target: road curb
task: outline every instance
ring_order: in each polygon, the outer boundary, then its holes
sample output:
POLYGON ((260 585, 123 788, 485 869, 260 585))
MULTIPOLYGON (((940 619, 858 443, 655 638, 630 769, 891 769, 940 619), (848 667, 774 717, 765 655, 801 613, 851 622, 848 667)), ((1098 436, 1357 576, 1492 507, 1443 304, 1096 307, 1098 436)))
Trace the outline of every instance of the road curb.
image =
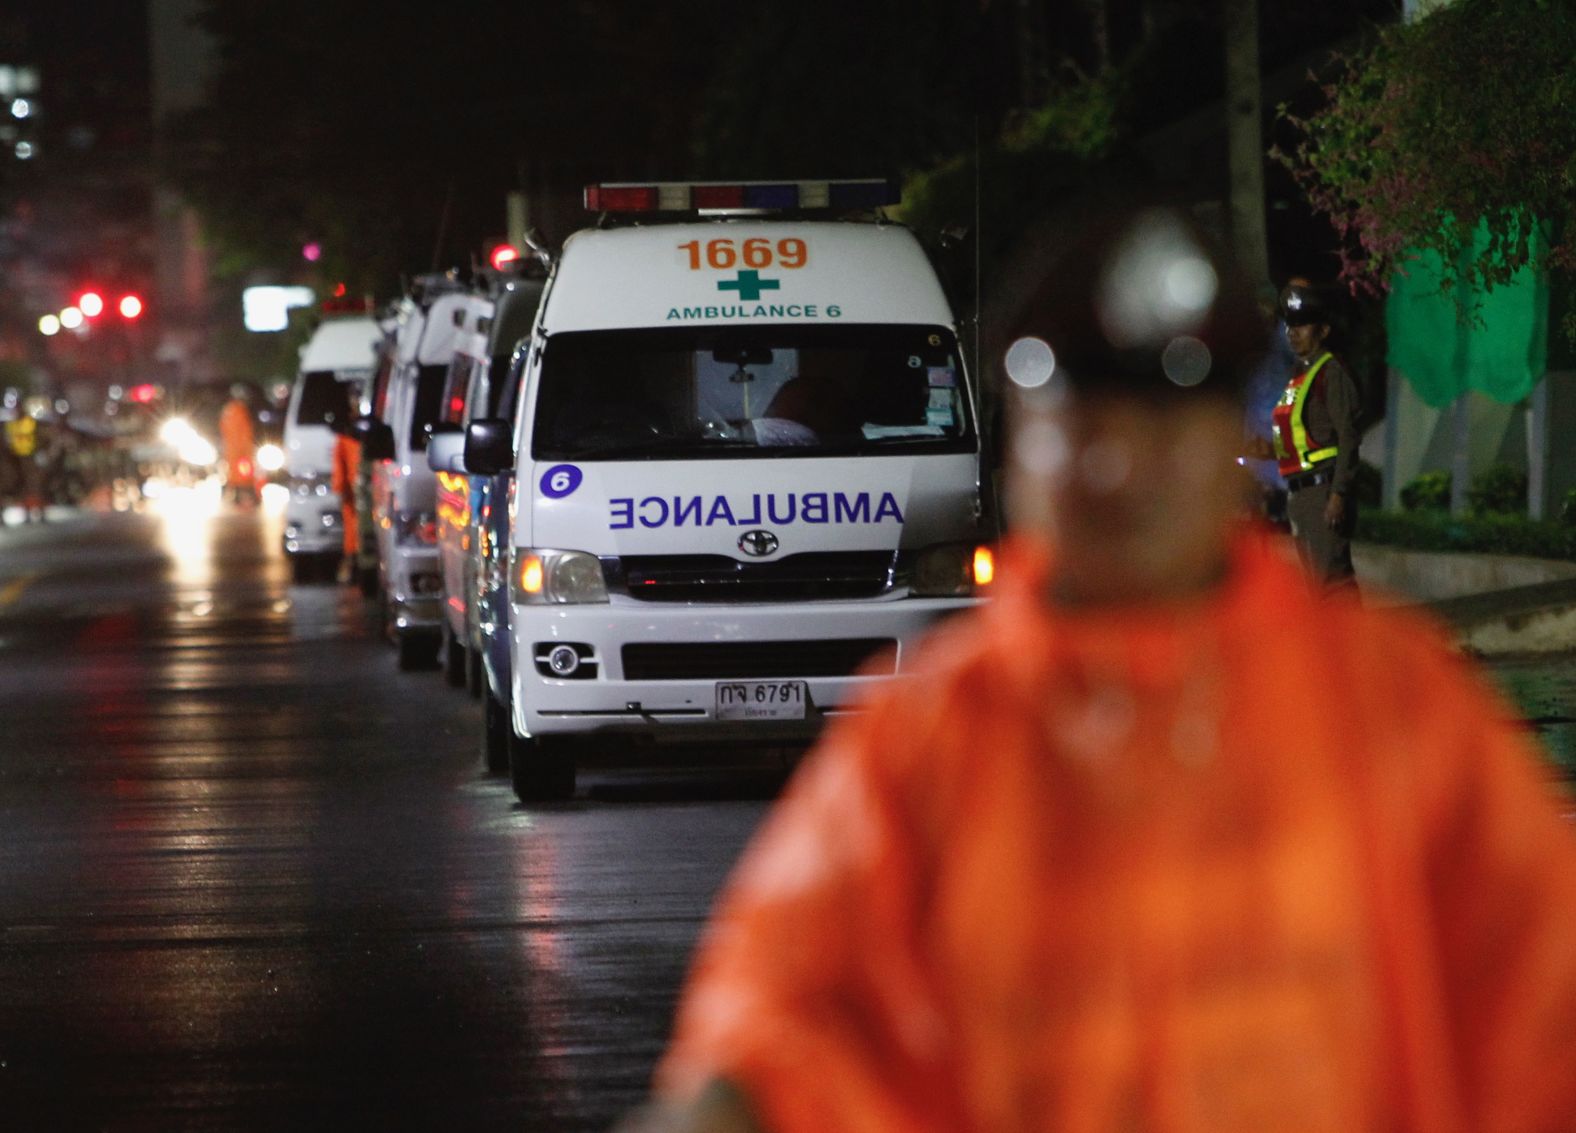
POLYGON ((1565 579, 1430 602, 1426 607, 1450 625, 1464 648, 1478 655, 1489 656, 1522 653, 1550 653, 1576 651, 1576 579, 1565 579))

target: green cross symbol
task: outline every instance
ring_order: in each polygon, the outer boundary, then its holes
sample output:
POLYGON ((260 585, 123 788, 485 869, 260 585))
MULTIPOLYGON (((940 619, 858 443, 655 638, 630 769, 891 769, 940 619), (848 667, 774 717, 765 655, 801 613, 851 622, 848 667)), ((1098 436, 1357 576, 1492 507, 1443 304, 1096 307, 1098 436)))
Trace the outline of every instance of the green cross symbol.
POLYGON ((748 301, 759 301, 764 290, 775 290, 780 288, 780 281, 773 279, 760 279, 758 271, 751 269, 742 269, 737 272, 737 279, 720 281, 716 285, 718 290, 736 290, 741 300, 748 301))

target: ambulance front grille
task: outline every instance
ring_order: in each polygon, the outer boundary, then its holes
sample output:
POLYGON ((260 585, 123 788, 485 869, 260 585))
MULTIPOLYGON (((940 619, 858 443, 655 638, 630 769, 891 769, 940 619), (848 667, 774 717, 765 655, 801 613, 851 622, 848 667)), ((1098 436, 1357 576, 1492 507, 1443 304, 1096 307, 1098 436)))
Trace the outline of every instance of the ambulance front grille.
POLYGON ((884 675, 895 672, 895 640, 863 637, 859 639, 696 643, 635 643, 623 645, 621 655, 625 680, 755 679, 834 677, 851 675, 875 655, 883 653, 884 659, 873 671, 884 675))
POLYGON ((888 592, 897 580, 898 555, 889 551, 867 552, 825 552, 794 554, 772 562, 747 563, 722 555, 631 556, 602 559, 609 589, 643 601, 660 602, 766 602, 869 598, 888 592))

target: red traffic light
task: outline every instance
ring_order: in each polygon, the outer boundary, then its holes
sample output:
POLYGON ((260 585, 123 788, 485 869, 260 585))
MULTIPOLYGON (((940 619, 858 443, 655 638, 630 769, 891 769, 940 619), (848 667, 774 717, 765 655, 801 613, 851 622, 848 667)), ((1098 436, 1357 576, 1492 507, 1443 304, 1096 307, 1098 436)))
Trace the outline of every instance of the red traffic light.
POLYGON ((125 320, 135 320, 143 313, 144 307, 142 300, 135 294, 127 294, 120 299, 118 306, 119 313, 125 320))
POLYGON ((496 245, 489 254, 489 261, 494 270, 500 270, 506 265, 520 259, 520 252, 509 243, 496 245))

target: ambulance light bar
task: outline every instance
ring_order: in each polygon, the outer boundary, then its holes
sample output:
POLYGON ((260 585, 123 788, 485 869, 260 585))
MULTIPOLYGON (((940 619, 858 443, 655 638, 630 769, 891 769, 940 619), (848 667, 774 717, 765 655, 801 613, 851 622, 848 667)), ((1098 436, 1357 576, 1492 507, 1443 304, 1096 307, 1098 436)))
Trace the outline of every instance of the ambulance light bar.
POLYGON ((886 179, 860 179, 835 181, 607 183, 587 186, 584 191, 584 205, 589 211, 623 213, 656 212, 684 212, 706 210, 839 210, 873 208, 897 204, 902 196, 897 186, 886 179))

